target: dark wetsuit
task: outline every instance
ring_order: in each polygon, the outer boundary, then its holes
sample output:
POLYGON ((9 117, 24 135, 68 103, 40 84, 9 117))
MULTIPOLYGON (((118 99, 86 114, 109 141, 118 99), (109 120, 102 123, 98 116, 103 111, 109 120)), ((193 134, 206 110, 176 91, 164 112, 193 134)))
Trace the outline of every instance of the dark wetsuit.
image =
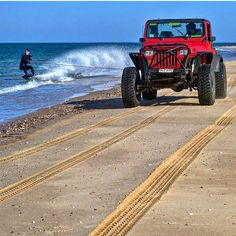
POLYGON ((27 70, 31 70, 32 75, 34 75, 34 68, 30 65, 32 60, 32 56, 30 55, 23 54, 21 58, 20 67, 19 65, 20 70, 23 70, 26 76, 28 74, 27 71, 27 70))

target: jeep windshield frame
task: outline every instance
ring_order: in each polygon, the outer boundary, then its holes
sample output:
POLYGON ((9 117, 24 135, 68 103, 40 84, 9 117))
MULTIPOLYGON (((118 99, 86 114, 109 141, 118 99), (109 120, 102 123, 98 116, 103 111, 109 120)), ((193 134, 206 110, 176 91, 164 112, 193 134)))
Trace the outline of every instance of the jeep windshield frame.
POLYGON ((204 22, 208 20, 200 19, 168 19, 166 20, 149 20, 146 25, 145 32, 145 37, 148 39, 178 39, 182 38, 187 39, 187 38, 196 39, 201 39, 205 34, 205 26, 204 22), (195 32, 194 32, 190 35, 187 30, 187 26, 190 24, 193 25, 194 23, 195 27, 195 32))

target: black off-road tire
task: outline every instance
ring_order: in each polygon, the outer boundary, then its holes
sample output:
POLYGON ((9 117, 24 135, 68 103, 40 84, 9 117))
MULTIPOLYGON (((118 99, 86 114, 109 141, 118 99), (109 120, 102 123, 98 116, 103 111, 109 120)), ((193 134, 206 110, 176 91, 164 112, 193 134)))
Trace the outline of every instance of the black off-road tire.
POLYGON ((204 64, 200 66, 198 80, 198 91, 199 103, 202 105, 213 105, 215 101, 215 75, 211 68, 211 65, 209 64, 204 64))
POLYGON ((148 90, 147 92, 147 90, 143 92, 142 93, 143 99, 147 100, 151 100, 156 99, 157 95, 157 90, 153 89, 148 90))
POLYGON ((140 105, 141 95, 141 91, 140 93, 137 89, 137 86, 140 80, 140 78, 138 70, 134 67, 126 67, 123 71, 121 83, 121 90, 123 103, 126 108, 128 108, 135 107, 140 105))
POLYGON ((222 61, 220 64, 220 71, 215 73, 216 92, 216 98, 220 99, 224 99, 227 95, 227 77, 225 64, 222 61))

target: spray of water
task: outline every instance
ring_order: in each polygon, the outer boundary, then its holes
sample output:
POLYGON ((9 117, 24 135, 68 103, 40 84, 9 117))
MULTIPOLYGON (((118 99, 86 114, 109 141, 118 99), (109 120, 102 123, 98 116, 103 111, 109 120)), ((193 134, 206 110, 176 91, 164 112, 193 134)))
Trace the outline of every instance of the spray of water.
POLYGON ((52 70, 45 74, 38 76, 43 80, 51 80, 66 81, 70 81, 79 77, 89 77, 106 75, 109 76, 120 76, 122 69, 126 66, 130 65, 130 60, 127 51, 122 49, 118 48, 109 49, 100 47, 95 47, 87 50, 85 49, 71 52, 60 57, 50 62, 57 66, 52 70))

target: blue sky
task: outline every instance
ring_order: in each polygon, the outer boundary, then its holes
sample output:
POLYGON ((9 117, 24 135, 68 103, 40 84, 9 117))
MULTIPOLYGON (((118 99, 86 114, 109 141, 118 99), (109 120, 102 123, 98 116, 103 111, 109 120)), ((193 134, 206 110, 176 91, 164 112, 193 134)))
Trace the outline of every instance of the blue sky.
POLYGON ((142 35, 143 27, 146 20, 156 18, 179 18, 192 17, 207 18, 212 22, 213 28, 213 33, 217 38, 217 42, 236 42, 236 2, 0 2, 0 42, 137 42, 142 35))

